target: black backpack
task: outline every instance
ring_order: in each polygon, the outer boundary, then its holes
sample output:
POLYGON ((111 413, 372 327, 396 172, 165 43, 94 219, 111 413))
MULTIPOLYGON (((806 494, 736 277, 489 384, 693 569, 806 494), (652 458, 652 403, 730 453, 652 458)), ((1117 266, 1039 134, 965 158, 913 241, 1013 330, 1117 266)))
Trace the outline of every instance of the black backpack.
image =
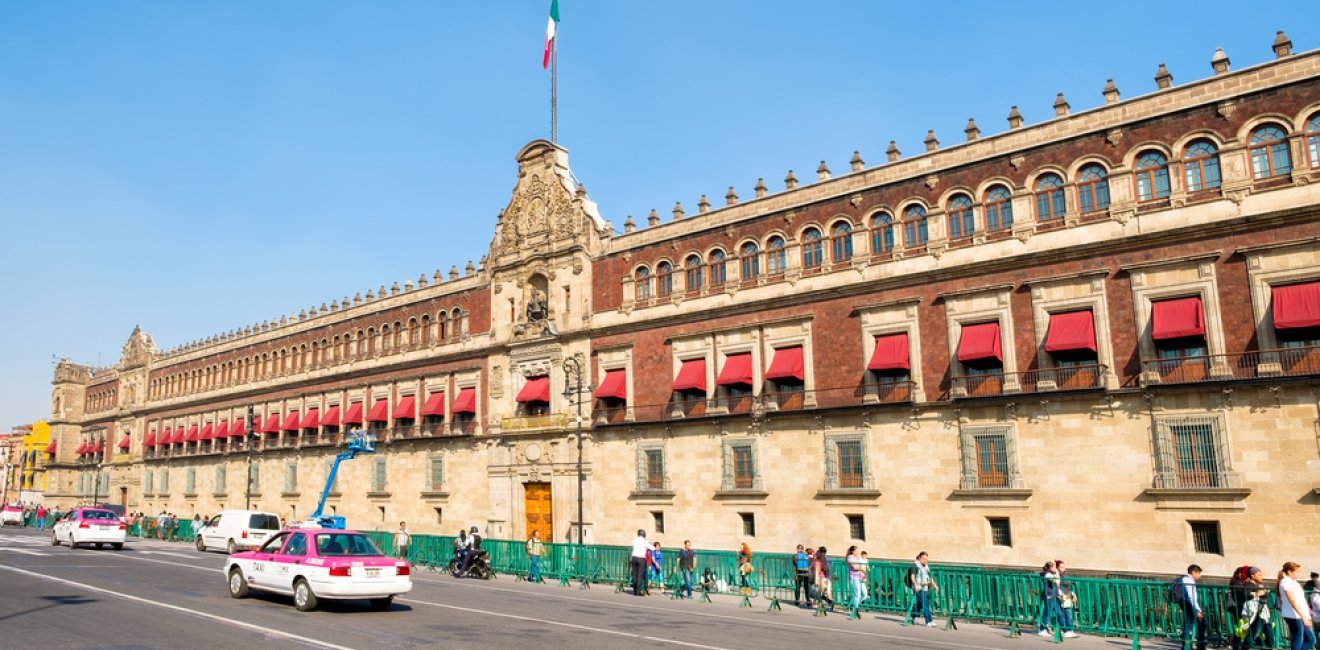
POLYGON ((1183 581, 1182 576, 1169 583, 1168 594, 1168 599, 1170 603, 1180 605, 1184 604, 1186 597, 1186 585, 1183 581))

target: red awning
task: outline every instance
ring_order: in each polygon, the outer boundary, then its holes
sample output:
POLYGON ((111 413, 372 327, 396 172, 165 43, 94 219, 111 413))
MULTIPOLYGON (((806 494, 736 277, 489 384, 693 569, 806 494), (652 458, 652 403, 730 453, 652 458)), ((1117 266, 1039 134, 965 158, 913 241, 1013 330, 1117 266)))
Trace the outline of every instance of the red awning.
POLYGON ((347 412, 342 421, 343 424, 362 424, 363 406, 361 402, 354 402, 350 404, 347 412))
POLYGON ((475 388, 461 388, 452 406, 451 413, 476 413, 476 397, 475 388))
POLYGON ((367 422, 387 422, 388 400, 383 398, 377 400, 369 412, 366 419, 367 422))
POLYGON ((95 453, 103 453, 105 450, 106 443, 105 439, 102 439, 97 442, 95 449, 95 453))
POLYGON ((521 403, 534 402, 550 402, 550 384, 548 376, 541 376, 528 379, 515 398, 517 402, 521 403))
POLYGON ((272 434, 279 433, 281 421, 279 413, 272 413, 267 416, 261 428, 261 433, 272 434))
POLYGON ((791 347, 776 349, 771 365, 766 372, 766 378, 772 380, 778 379, 795 378, 801 381, 805 379, 802 346, 791 347))
POLYGON ((49 454, 55 454, 57 450, 57 441, 51 441, 47 446, 44 453, 49 454))
POLYGON ((175 430, 173 435, 171 439, 171 443, 180 444, 185 443, 185 428, 182 426, 178 426, 175 430))
POLYGON ((600 385, 594 393, 594 398, 604 398, 627 399, 626 382, 626 370, 622 369, 608 370, 600 385))
POLYGON ((438 392, 430 395, 423 406, 421 413, 422 417, 429 416, 438 416, 443 417, 444 413, 445 399, 445 392, 438 392))
POLYGON ((131 435, 125 435, 120 441, 117 446, 122 450, 126 450, 130 448, 131 442, 131 435))
POLYGON ((320 417, 320 426, 340 426, 340 409, 338 405, 331 405, 328 409, 325 414, 320 417))
POLYGON ((237 418, 231 423, 228 435, 231 437, 241 437, 245 435, 247 426, 246 421, 242 418, 237 418))
POLYGON ((875 337, 875 349, 867 367, 868 370, 878 372, 898 370, 910 370, 910 351, 907 333, 900 333, 875 337))
POLYGON ((296 409, 286 414, 282 424, 281 429, 285 431, 297 431, 300 427, 300 413, 296 409))
POLYGON ((144 447, 152 447, 156 446, 156 432, 152 431, 145 436, 143 443, 144 447))
POLYGON ((1320 282, 1280 286, 1272 288, 1274 324, 1276 329, 1288 329, 1320 327, 1320 282))
POLYGON ((214 426, 212 422, 208 422, 203 425, 201 432, 200 439, 203 440, 211 440, 214 436, 214 426))
POLYGON ((1184 298, 1160 301, 1152 303, 1152 339, 1163 340, 1205 335, 1201 297, 1195 296, 1184 298))
POLYGON ((672 387, 674 391, 690 390, 706 392, 706 382, 705 359, 684 360, 672 387))
POLYGON ((302 429, 315 428, 319 426, 319 408, 310 408, 303 417, 300 425, 302 429))
POLYGON ((415 418, 415 397, 410 395, 402 397, 396 407, 393 415, 395 420, 402 419, 411 419, 415 418))
POLYGON ((199 429, 198 425, 192 425, 189 429, 187 435, 185 439, 186 442, 197 442, 200 438, 199 429))
POLYGON ((961 362, 995 359, 1002 361, 1002 353, 999 323, 997 322, 983 323, 963 326, 957 354, 957 359, 961 362))
POLYGON ((1097 351, 1093 314, 1089 309, 1079 311, 1051 314, 1045 342, 1045 350, 1049 353, 1084 350, 1089 350, 1093 352, 1097 351))
POLYGON ((85 442, 80 444, 75 453, 80 456, 85 454, 87 450, 87 443, 85 442))
POLYGON ((721 386, 734 385, 752 385, 754 380, 752 365, 752 355, 748 353, 728 355, 716 379, 716 384, 721 386))
POLYGON ((214 438, 219 439, 226 438, 229 434, 228 430, 230 421, 226 420, 220 423, 217 427, 214 434, 214 438))

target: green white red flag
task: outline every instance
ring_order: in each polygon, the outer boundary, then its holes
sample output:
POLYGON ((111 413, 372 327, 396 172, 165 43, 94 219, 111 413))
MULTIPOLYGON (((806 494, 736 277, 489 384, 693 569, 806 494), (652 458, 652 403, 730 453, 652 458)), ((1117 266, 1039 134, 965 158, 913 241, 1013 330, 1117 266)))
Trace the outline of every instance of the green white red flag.
POLYGON ((556 36, 556 29, 559 19, 558 0, 552 0, 547 26, 545 41, 545 47, 543 57, 543 69, 548 68, 550 64, 556 36))

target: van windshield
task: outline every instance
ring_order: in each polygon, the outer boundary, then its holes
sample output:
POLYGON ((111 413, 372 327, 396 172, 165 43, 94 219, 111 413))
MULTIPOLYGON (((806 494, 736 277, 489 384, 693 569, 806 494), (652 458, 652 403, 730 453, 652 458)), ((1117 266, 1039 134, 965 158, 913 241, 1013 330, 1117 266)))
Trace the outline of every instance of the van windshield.
POLYGON ((277 516, 268 514, 251 514, 248 526, 249 529, 267 530, 279 530, 281 526, 277 516))

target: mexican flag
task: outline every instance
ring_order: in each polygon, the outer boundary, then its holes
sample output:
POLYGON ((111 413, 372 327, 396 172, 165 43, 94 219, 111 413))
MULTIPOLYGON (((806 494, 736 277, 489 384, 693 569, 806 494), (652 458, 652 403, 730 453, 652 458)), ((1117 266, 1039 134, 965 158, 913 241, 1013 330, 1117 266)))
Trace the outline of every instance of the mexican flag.
POLYGON ((549 68, 550 63, 556 35, 556 27, 559 20, 558 0, 552 0, 546 31, 545 46, 543 57, 543 69, 549 68))

